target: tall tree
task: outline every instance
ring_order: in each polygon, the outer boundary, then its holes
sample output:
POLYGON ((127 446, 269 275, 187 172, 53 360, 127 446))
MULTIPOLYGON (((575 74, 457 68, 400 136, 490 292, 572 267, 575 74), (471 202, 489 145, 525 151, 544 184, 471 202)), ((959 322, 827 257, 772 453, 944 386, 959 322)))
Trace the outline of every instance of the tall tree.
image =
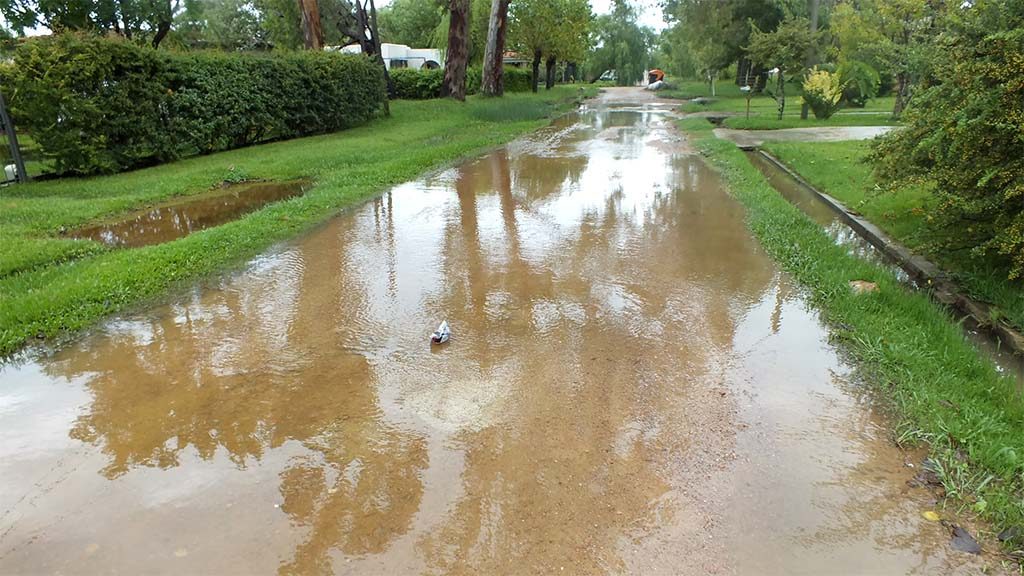
POLYGON ((785 83, 787 78, 801 74, 805 70, 806 55, 818 38, 818 33, 812 33, 806 18, 787 18, 773 32, 763 32, 755 27, 750 37, 750 45, 747 52, 752 61, 767 68, 773 68, 776 79, 776 90, 771 94, 778 104, 778 119, 782 119, 785 108, 785 83))
POLYGON ((595 48, 590 52, 586 65, 589 76, 595 79, 606 70, 615 70, 617 83, 621 85, 630 85, 640 81, 649 62, 648 47, 654 44, 654 36, 651 30, 640 26, 637 21, 637 12, 627 0, 613 0, 612 13, 602 15, 595 19, 593 26, 593 35, 592 42, 595 48))
POLYGON ((483 73, 481 89, 482 94, 486 96, 502 96, 504 91, 503 72, 504 49, 506 40, 509 5, 509 0, 491 0, 491 8, 489 14, 487 40, 484 53, 483 73))
POLYGON ((556 17, 557 12, 555 7, 561 0, 516 0, 510 7, 510 42, 518 52, 531 55, 532 61, 532 78, 531 87, 533 92, 537 92, 542 58, 554 44, 555 29, 559 24, 556 17))
MULTIPOLYGON (((809 29, 812 34, 817 34, 819 27, 820 0, 808 0, 809 8, 809 29)), ((817 43, 812 47, 807 56, 806 67, 810 68, 818 63, 818 56, 817 43)), ((809 111, 809 104, 805 99, 801 106, 801 119, 807 120, 809 111)))
MULTIPOLYGON (((437 0, 395 0, 390 4, 379 9, 379 25, 382 41, 391 43, 404 44, 415 48, 432 47, 440 48, 435 41, 435 32, 442 23, 444 12, 444 3, 437 0)), ((449 30, 445 29, 445 35, 449 30)))
POLYGON ((301 24, 305 48, 308 50, 321 50, 323 47, 323 31, 321 25, 321 21, 318 0, 297 0, 299 6, 301 17, 301 24))
POLYGON ((470 0, 449 0, 449 34, 444 76, 441 92, 442 97, 451 97, 460 101, 465 101, 466 83, 466 69, 468 64, 469 48, 469 32, 470 0))
POLYGON ((113 33, 135 41, 148 43, 158 48, 171 30, 175 16, 184 10, 188 0, 0 0, 0 13, 13 31, 22 34, 28 29, 43 27, 56 32, 67 31, 90 31, 100 33, 113 33))

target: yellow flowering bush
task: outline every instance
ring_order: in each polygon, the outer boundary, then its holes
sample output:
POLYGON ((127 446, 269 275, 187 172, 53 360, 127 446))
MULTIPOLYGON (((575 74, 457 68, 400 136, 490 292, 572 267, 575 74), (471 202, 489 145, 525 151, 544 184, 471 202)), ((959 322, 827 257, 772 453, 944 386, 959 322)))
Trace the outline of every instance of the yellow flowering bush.
POLYGON ((841 106, 843 99, 843 85, 838 74, 834 74, 825 70, 821 70, 815 67, 807 75, 803 84, 803 98, 818 119, 826 119, 832 116, 841 106))

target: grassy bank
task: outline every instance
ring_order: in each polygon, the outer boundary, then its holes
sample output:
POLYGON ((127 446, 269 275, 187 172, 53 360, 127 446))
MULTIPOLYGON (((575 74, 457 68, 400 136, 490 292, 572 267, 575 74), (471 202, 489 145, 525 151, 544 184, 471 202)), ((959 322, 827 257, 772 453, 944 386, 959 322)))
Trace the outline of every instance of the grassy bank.
MULTIPOLYGON (((998 375, 991 363, 966 341, 960 327, 924 294, 906 290, 886 269, 853 256, 832 241, 822 229, 772 189, 764 177, 733 144, 714 138, 709 124, 702 120, 684 120, 681 126, 721 172, 733 194, 746 206, 749 224, 767 251, 808 289, 810 296, 833 328, 833 333, 862 368, 866 381, 879 390, 878 398, 889 399, 899 420, 898 439, 927 442, 948 495, 947 505, 969 507, 989 520, 999 529, 1024 525, 1024 504, 1021 499, 1024 469, 1024 403, 1011 380, 998 375), (866 280, 878 283, 878 293, 855 296, 847 283, 852 280, 866 280)), ((1020 536, 1009 544, 1021 545, 1020 536)))
POLYGON ((569 109, 579 92, 577 87, 559 87, 547 93, 509 95, 502 99, 471 98, 466 104, 443 100, 392 102, 392 116, 343 132, 240 149, 113 176, 45 181, 5 188, 0 193, 0 351, 5 355, 21 347, 28 339, 51 337, 80 329, 105 316, 165 295, 176 287, 245 260, 278 241, 291 238, 351 204, 467 154, 502 143, 542 125, 556 111, 569 109), (271 205, 237 220, 163 244, 134 249, 113 250, 91 241, 65 239, 59 233, 172 198, 201 193, 224 181, 242 178, 275 180, 310 179, 316 184, 306 195, 271 205))
POLYGON ((1024 328, 1024 287, 1007 279, 1008 271, 995 262, 971 256, 967 251, 953 252, 940 248, 948 238, 931 230, 929 225, 930 197, 925 189, 906 188, 893 192, 876 191, 870 166, 863 161, 870 146, 868 142, 802 143, 775 143, 765 143, 766 149, 800 174, 813 185, 835 197, 851 208, 858 211, 898 240, 914 250, 926 255, 955 276, 960 284, 975 298, 990 303, 999 315, 1018 328, 1024 328))
POLYGON ((675 88, 658 94, 663 96, 688 100, 699 97, 711 99, 707 105, 687 102, 682 105, 682 110, 688 113, 713 112, 743 115, 726 119, 724 123, 725 127, 739 129, 766 130, 787 128, 824 126, 887 125, 895 124, 891 117, 894 102, 894 97, 881 97, 870 100, 864 108, 841 110, 828 120, 817 120, 812 115, 806 120, 800 120, 801 99, 798 86, 787 86, 786 112, 780 121, 777 117, 777 103, 767 94, 754 95, 750 102, 750 119, 746 118, 747 104, 745 95, 730 80, 716 84, 716 96, 711 96, 711 92, 706 82, 679 82, 675 88))

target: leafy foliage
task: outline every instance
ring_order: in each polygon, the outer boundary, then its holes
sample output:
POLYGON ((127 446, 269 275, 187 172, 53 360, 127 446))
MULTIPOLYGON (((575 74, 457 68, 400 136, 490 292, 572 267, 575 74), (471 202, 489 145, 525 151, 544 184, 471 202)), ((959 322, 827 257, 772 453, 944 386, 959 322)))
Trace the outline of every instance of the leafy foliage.
POLYGON ((803 83, 803 98, 818 119, 827 119, 840 109, 843 99, 843 86, 839 75, 828 71, 814 68, 807 75, 803 83))
POLYGON ((843 98, 846 104, 858 108, 864 108, 868 100, 877 96, 880 85, 880 74, 868 64, 854 60, 849 60, 840 64, 837 70, 839 81, 843 88, 843 98))
POLYGON ((616 82, 620 85, 631 85, 641 80, 649 62, 648 46, 653 45, 653 32, 649 29, 642 27, 638 24, 636 11, 629 3, 622 0, 615 0, 610 14, 601 15, 595 19, 593 35, 591 42, 594 47, 586 62, 586 73, 591 79, 595 79, 607 70, 616 70, 616 82))
POLYGON ((778 119, 783 118, 785 107, 785 84, 787 77, 797 77, 804 69, 807 55, 818 40, 820 33, 810 32, 808 20, 802 18, 787 18, 773 32, 763 32, 755 27, 750 37, 750 45, 746 48, 750 59, 766 68, 775 70, 776 90, 768 93, 778 102, 778 119))
POLYGON ((10 73, 11 109, 20 124, 33 134, 45 158, 53 160, 57 173, 87 174, 108 173, 166 161, 183 156, 229 149, 264 141, 335 131, 361 123, 374 116, 384 99, 380 68, 363 56, 315 52, 292 53, 280 56, 204 53, 182 55, 162 53, 121 40, 73 34, 62 34, 30 40, 19 47, 10 73))
MULTIPOLYGON (((504 90, 507 92, 527 92, 531 91, 532 76, 529 70, 520 68, 510 67, 505 67, 503 71, 504 79, 504 90)), ((470 68, 467 72, 467 94, 475 94, 479 92, 482 78, 482 70, 478 68, 470 68)))
POLYGON ((946 249, 970 249, 974 254, 1000 257, 1008 266, 1010 278, 1024 278, 1024 138, 1024 75, 1024 2, 1020 0, 1001 2, 982 0, 952 13, 947 33, 938 40, 940 50, 935 51, 935 83, 917 94, 905 117, 906 126, 881 141, 872 155, 880 174, 899 185, 917 181, 933 182, 937 203, 936 224, 954 232, 946 249))
POLYGON ((429 70, 425 69, 418 70, 406 68, 391 71, 391 77, 395 87, 395 97, 401 99, 427 99, 439 97, 444 74, 442 69, 429 70))
POLYGON ((447 34, 447 25, 442 26, 445 2, 436 0, 395 0, 390 4, 380 9, 378 13, 380 33, 383 42, 403 44, 416 48, 433 47, 441 47, 439 40, 447 34), (444 34, 437 34, 439 28, 443 28, 444 34))

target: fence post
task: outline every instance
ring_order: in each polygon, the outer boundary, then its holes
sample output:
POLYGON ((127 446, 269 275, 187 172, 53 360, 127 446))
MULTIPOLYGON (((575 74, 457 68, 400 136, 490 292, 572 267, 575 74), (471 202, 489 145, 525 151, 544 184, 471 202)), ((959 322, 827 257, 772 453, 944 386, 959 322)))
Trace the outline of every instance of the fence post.
POLYGON ((0 93, 0 121, 7 137, 12 159, 13 159, 16 169, 16 175, 17 181, 23 183, 29 180, 28 176, 18 142, 15 128, 7 111, 6 104, 1 91, 0 93))

